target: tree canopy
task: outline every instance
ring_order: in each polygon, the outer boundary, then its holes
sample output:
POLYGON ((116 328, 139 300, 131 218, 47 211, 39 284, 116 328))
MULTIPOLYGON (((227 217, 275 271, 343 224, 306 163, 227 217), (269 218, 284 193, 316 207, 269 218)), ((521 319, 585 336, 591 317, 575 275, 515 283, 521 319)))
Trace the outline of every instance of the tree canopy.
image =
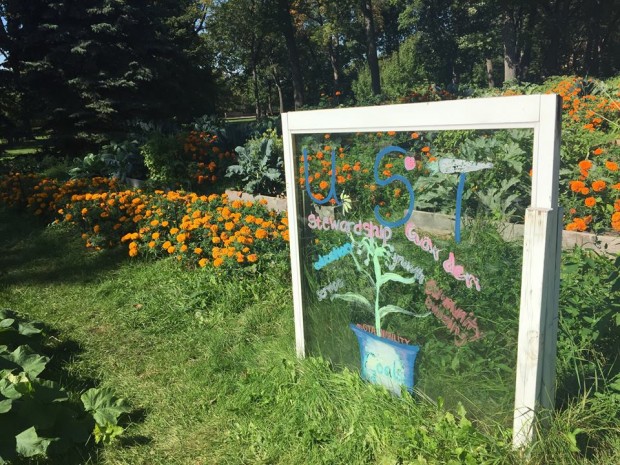
POLYGON ((134 119, 186 121, 203 113, 252 112, 259 116, 311 105, 337 104, 345 98, 369 102, 425 84, 454 89, 466 87, 498 86, 511 81, 539 82, 552 75, 574 74, 607 77, 620 73, 620 0, 260 0, 0 0, 0 53, 4 59, 0 67, 0 127, 5 138, 30 132, 33 123, 49 132, 60 145, 64 139, 75 147, 100 142, 126 130, 128 123, 134 119))

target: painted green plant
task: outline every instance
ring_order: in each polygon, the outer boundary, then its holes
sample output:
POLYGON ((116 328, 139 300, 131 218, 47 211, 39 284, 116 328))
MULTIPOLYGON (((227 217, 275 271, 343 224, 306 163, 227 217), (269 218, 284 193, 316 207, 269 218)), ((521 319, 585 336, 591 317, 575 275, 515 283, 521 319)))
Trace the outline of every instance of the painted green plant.
POLYGON ((405 277, 393 272, 383 272, 382 267, 395 251, 391 245, 380 245, 374 238, 370 239, 366 237, 357 241, 350 235, 352 246, 351 255, 357 271, 367 277, 374 290, 374 304, 364 296, 358 293, 350 292, 332 295, 331 299, 338 299, 357 304, 374 314, 376 333, 380 337, 382 319, 390 313, 400 313, 419 318, 429 316, 430 312, 422 314, 415 313, 392 304, 381 305, 381 288, 389 282, 396 282, 404 284, 412 284, 421 279, 415 276, 405 277), (372 271, 367 271, 369 266, 372 271))

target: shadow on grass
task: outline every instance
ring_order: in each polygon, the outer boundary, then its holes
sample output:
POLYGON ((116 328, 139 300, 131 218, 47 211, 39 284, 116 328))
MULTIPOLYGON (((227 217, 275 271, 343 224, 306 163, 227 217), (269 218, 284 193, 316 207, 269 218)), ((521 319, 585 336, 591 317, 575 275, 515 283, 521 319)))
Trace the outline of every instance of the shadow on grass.
MULTIPOLYGON (((70 400, 67 404, 63 404, 68 411, 72 411, 76 417, 68 417, 78 421, 75 426, 83 427, 85 422, 91 422, 90 428, 94 427, 94 422, 81 406, 80 395, 89 389, 98 387, 101 383, 95 378, 83 375, 71 367, 72 362, 79 358, 85 349, 76 341, 65 337, 60 330, 48 327, 44 323, 36 325, 44 332, 28 336, 26 340, 18 340, 8 346, 10 350, 14 350, 18 345, 27 344, 35 348, 37 353, 50 357, 44 370, 38 377, 41 380, 48 380, 59 384, 65 390, 70 393, 70 400)), ((52 423, 56 425, 53 431, 58 434, 59 440, 58 445, 62 443, 64 448, 54 451, 53 444, 48 451, 49 457, 36 460, 21 457, 10 463, 21 464, 44 464, 64 465, 95 464, 100 463, 101 446, 95 443, 92 435, 85 441, 86 436, 79 441, 76 437, 82 437, 82 432, 78 432, 60 423, 52 423)), ((121 415, 118 425, 127 428, 129 425, 143 423, 148 413, 143 409, 134 409, 130 413, 121 415)), ((124 434, 116 440, 118 445, 128 448, 152 443, 151 438, 143 435, 130 435, 124 434)), ((40 408, 46 409, 49 401, 42 400, 40 408)), ((52 416, 52 422, 59 421, 52 416)), ((123 393, 115 393, 121 398, 123 393)))
POLYGON ((5 210, 0 212, 0 251, 0 285, 66 282, 90 282, 107 271, 117 268, 125 255, 121 250, 105 250, 97 252, 86 250, 77 231, 63 226, 45 226, 37 218, 5 210))

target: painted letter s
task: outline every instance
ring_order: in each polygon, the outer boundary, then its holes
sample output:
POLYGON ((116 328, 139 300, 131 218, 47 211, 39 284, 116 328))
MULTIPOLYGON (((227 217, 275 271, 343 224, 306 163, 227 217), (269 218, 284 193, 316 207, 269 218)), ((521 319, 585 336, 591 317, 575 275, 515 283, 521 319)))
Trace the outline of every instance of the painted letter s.
POLYGON ((381 225, 393 228, 398 227, 406 223, 410 217, 414 209, 414 191, 409 181, 401 175, 393 175, 383 180, 379 178, 379 170, 382 158, 389 153, 394 152, 405 154, 408 153, 403 149, 396 146, 388 146, 381 150, 377 155, 374 166, 374 179, 379 186, 384 187, 395 181, 399 181, 404 184, 409 194, 409 204, 408 209, 404 217, 397 221, 391 222, 385 220, 379 212, 379 206, 375 206, 374 213, 377 220, 381 225))

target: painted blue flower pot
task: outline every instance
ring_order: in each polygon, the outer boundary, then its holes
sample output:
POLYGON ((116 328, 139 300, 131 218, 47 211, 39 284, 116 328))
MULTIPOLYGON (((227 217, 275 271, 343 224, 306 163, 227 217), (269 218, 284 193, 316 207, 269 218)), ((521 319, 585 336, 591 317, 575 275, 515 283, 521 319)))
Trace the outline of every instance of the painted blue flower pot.
POLYGON ((361 363, 361 377, 368 381, 385 387, 400 397, 402 385, 410 392, 413 392, 414 380, 414 369, 416 357, 420 349, 419 346, 402 344, 388 339, 382 338, 361 329, 353 324, 348 325, 357 337, 360 349, 361 363))

